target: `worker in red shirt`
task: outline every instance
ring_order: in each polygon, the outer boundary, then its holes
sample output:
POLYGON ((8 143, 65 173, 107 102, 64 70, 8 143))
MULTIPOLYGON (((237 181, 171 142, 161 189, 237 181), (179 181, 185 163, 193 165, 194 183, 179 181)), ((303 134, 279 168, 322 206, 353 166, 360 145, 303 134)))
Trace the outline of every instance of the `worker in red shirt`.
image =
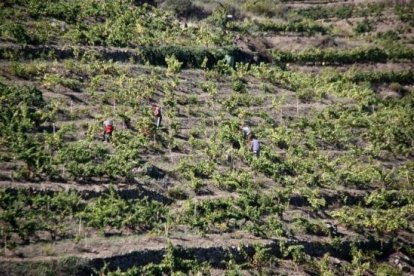
POLYGON ((104 128, 103 141, 108 142, 109 142, 112 136, 113 128, 113 124, 111 119, 108 119, 104 121, 104 128))

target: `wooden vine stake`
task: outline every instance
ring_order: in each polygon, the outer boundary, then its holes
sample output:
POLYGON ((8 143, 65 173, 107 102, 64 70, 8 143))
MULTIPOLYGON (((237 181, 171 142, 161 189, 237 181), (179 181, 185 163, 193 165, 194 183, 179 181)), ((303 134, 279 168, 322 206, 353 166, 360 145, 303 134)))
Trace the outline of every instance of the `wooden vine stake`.
POLYGON ((298 116, 299 114, 299 99, 297 96, 296 101, 296 112, 298 116))
POLYGON ((7 237, 6 233, 2 228, 2 234, 4 238, 4 256, 6 255, 7 247, 7 237))
POLYGON ((168 229, 169 231, 168 226, 168 218, 165 224, 165 237, 168 238, 169 233, 168 229))
POLYGON ((78 232, 78 236, 80 237, 81 236, 82 224, 82 220, 80 217, 79 221, 78 232))
POLYGON ((280 113, 279 111, 280 120, 280 124, 283 124, 284 123, 283 116, 283 106, 281 103, 280 108, 280 113))

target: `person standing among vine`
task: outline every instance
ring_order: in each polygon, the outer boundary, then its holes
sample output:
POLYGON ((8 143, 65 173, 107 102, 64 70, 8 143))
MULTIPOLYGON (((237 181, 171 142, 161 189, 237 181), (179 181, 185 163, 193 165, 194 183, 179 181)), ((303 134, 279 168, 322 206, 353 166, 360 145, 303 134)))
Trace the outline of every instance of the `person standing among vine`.
POLYGON ((242 124, 240 128, 243 134, 243 138, 245 139, 249 139, 248 138, 252 132, 250 128, 248 127, 250 126, 244 125, 242 124))
POLYGON ((249 137, 249 145, 250 149, 256 157, 259 157, 260 153, 260 143, 259 141, 253 133, 251 133, 249 137))
POLYGON ((153 114, 156 118, 156 124, 157 130, 161 125, 162 117, 162 113, 161 106, 160 106, 157 104, 153 104, 152 106, 153 114))
POLYGON ((103 141, 105 142, 109 142, 111 140, 112 136, 113 128, 113 124, 111 119, 106 119, 108 120, 105 120, 103 124, 104 124, 104 128, 103 141))

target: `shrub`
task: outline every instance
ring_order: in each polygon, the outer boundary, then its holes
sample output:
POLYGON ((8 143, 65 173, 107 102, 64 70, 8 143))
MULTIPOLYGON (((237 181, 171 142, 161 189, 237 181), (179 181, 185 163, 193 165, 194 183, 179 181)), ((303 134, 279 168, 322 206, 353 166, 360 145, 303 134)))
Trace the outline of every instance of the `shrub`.
POLYGON ((97 228, 103 229, 109 226, 109 227, 119 229, 123 227, 127 227, 139 233, 153 228, 161 222, 165 222, 167 209, 160 203, 146 198, 126 201, 126 200, 121 199, 114 189, 110 189, 108 194, 88 204, 84 210, 77 215, 85 220, 88 225, 97 228))
POLYGON ((357 34, 361 34, 369 32, 371 32, 373 29, 372 23, 369 20, 365 18, 363 21, 358 22, 354 29, 354 32, 357 34))
POLYGON ((10 147, 13 158, 23 161, 26 166, 21 172, 28 177, 35 177, 45 174, 52 178, 55 175, 52 158, 40 140, 32 135, 42 124, 53 117, 54 111, 49 109, 49 107, 44 100, 41 92, 35 88, 23 87, 25 88, 9 87, 0 83, 0 97, 2 100, 2 108, 0 114, 0 135, 3 138, 1 142, 2 146, 8 146, 10 147))
POLYGON ((250 12, 257 14, 264 15, 270 17, 272 17, 276 15, 283 15, 285 11, 284 7, 277 5, 281 2, 279 1, 265 0, 259 1, 249 0, 244 3, 242 7, 247 11, 250 12))
POLYGON ((406 22, 407 23, 412 27, 414 26, 414 19, 413 15, 414 11, 414 3, 410 2, 412 3, 406 4, 401 4, 395 5, 395 12, 398 17, 402 22, 406 22))
POLYGON ((32 63, 28 63, 22 64, 24 63, 13 62, 9 67, 9 71, 19 77, 26 79, 30 79, 33 77, 39 76, 44 74, 47 68, 46 69, 46 64, 33 62, 32 63))
POLYGON ((216 185, 222 189, 230 191, 233 191, 239 189, 246 189, 253 185, 253 180, 252 175, 246 172, 232 172, 226 173, 217 172, 213 175, 213 179, 215 184, 216 185))
POLYGON ((163 4, 164 7, 170 10, 171 10, 178 15, 187 15, 192 11, 193 7, 193 5, 191 1, 189 0, 166 0, 163 4))
POLYGON ((165 59, 165 61, 167 65, 167 72, 173 74, 179 73, 183 62, 181 62, 174 56, 176 55, 170 55, 172 56, 167 56, 165 59))
POLYGON ((176 56, 175 57, 178 61, 182 62, 184 67, 200 67, 205 59, 207 59, 207 67, 210 68, 218 61, 224 58, 225 54, 230 50, 222 49, 210 49, 198 47, 176 46, 163 46, 159 47, 145 47, 140 50, 140 55, 144 60, 149 62, 149 64, 167 66, 166 57, 176 56))
POLYGON ((377 37, 380 39, 391 41, 396 41, 400 39, 398 33, 394 31, 388 30, 390 31, 384 32, 379 32, 377 33, 377 37))
POLYGON ((302 89, 298 91, 297 92, 297 96, 300 101, 306 103, 311 102, 315 96, 315 92, 311 89, 302 89))
POLYGON ((358 62, 366 62, 370 61, 377 62, 384 62, 390 59, 410 59, 414 57, 414 51, 406 48, 401 48, 386 50, 375 47, 370 48, 356 48, 349 50, 343 50, 331 49, 321 50, 314 48, 307 49, 303 51, 294 53, 285 51, 275 50, 273 52, 273 57, 275 61, 280 62, 325 62, 334 64, 338 64, 342 63, 346 64, 350 64, 358 62))
POLYGON ((401 92, 402 88, 401 84, 394 82, 390 84, 389 87, 392 91, 399 92, 401 92))
POLYGON ((73 178, 78 179, 88 179, 94 176, 99 176, 103 174, 102 167, 98 164, 102 164, 104 160, 108 155, 108 151, 101 146, 94 145, 85 141, 81 141, 69 144, 64 148, 59 151, 59 161, 64 164, 67 171, 73 178))
POLYGON ((319 33, 324 34, 328 33, 329 29, 318 23, 309 20, 307 21, 294 22, 280 23, 276 23, 272 21, 256 22, 252 22, 246 21, 242 24, 238 23, 233 23, 229 24, 229 28, 234 31, 242 32, 246 32, 250 31, 252 32, 256 31, 265 32, 296 32, 310 34, 319 33))
POLYGON ((352 17, 353 11, 353 6, 349 5, 344 5, 335 11, 335 16, 336 16, 341 19, 344 19, 352 17))
POLYGON ((377 266, 375 273, 375 275, 382 276, 399 276, 403 275, 403 272, 398 268, 391 265, 387 263, 382 263, 377 266))
POLYGON ((31 42, 31 39, 26 30, 26 27, 19 23, 9 23, 2 26, 1 25, 0 31, 0 35, 6 38, 13 40, 17 43, 19 43, 26 44, 31 42))
POLYGON ((300 9, 296 11, 297 14, 301 16, 315 20, 326 18, 335 17, 342 19, 344 19, 352 17, 354 9, 352 5, 340 5, 342 6, 334 7, 334 6, 327 8, 321 6, 316 8, 300 9))
POLYGON ((345 78, 350 81, 356 82, 387 83, 391 83, 408 84, 413 83, 414 79, 414 71, 410 70, 405 71, 375 72, 367 72, 359 71, 352 73, 345 78))
POLYGON ((213 173, 216 169, 216 167, 214 163, 209 161, 200 161, 196 163, 188 159, 184 159, 179 163, 178 170, 186 179, 191 180, 195 177, 198 178, 210 178, 213 174, 213 173))
POLYGON ((232 85, 232 89, 236 92, 241 92, 241 93, 246 91, 245 84, 243 80, 241 79, 235 79, 234 81, 233 79, 232 85))
POLYGON ((75 91, 80 91, 81 85, 81 84, 78 80, 64 77, 58 74, 51 74, 47 73, 46 75, 45 73, 43 80, 43 84, 50 89, 56 88, 56 86, 61 85, 75 91))

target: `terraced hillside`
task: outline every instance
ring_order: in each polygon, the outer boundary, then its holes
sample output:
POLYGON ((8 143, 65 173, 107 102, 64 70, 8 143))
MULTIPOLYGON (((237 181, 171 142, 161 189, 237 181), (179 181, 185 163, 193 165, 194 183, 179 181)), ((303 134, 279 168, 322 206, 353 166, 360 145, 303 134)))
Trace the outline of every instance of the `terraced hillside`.
POLYGON ((0 275, 371 275, 410 275, 414 273, 414 127, 414 50, 413 45, 414 5, 408 1, 240 1, 179 1, 13 0, 0 3, 0 244, 0 275), (240 129, 248 124, 261 143, 260 157, 254 156, 240 129), (110 143, 102 142, 103 120, 113 118, 114 132, 110 143), (162 105, 163 117, 161 128, 156 128, 151 106, 155 103, 162 105))

